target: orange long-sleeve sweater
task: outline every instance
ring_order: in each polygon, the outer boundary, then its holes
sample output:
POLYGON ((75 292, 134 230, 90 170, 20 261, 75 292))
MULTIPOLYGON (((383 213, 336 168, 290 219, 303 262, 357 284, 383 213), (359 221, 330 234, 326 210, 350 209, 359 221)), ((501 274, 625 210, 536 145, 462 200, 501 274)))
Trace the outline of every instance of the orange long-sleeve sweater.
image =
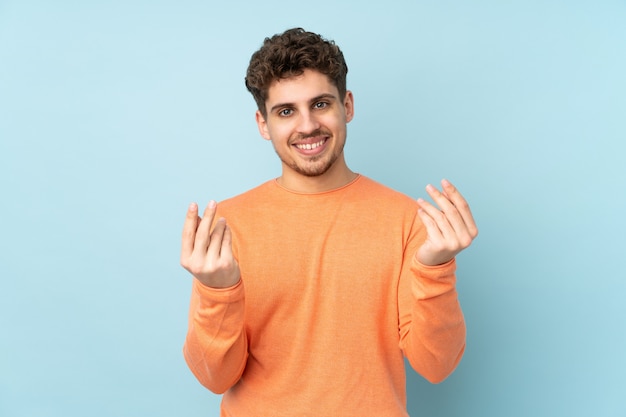
POLYGON ((415 254, 426 234, 417 214, 416 201, 360 175, 353 182, 339 189, 315 194, 296 193, 283 188, 274 180, 219 204, 218 214, 225 217, 233 231, 233 249, 241 270, 241 280, 236 286, 225 289, 207 288, 194 279, 184 356, 191 370, 201 383, 213 392, 223 393, 221 416, 245 417, 278 416, 407 416, 404 354, 415 370, 432 382, 441 381, 451 373, 460 360, 465 346, 465 325, 455 289, 454 261, 438 267, 426 267, 415 260, 415 254))

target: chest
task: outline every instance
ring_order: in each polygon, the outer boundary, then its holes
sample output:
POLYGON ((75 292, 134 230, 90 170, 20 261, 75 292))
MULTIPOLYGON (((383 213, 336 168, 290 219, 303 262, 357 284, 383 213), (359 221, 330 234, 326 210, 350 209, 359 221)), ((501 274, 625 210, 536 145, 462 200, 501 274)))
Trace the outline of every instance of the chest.
POLYGON ((299 309, 322 310, 345 314, 375 314, 376 306, 395 303, 397 286, 404 258, 403 229, 388 225, 377 215, 349 212, 320 216, 313 213, 305 215, 290 213, 249 224, 246 233, 240 232, 236 240, 236 251, 246 289, 246 305, 257 315, 291 314, 299 309))

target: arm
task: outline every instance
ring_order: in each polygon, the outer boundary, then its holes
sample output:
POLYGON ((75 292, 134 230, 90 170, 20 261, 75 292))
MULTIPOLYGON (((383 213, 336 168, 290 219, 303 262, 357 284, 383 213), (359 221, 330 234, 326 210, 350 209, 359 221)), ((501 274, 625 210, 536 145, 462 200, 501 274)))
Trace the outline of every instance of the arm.
POLYGON ((404 266, 399 289, 401 347, 414 369, 428 380, 435 383, 443 381, 457 366, 465 349, 466 328, 456 291, 455 262, 454 257, 462 250, 469 246, 478 233, 477 229, 467 202, 450 182, 443 180, 443 193, 430 185, 426 189, 440 209, 420 199, 418 203, 420 207, 418 214, 424 226, 417 241, 422 242, 414 255, 406 253, 409 264, 404 266))
POLYGON ((414 259, 410 259, 407 271, 403 271, 399 289, 400 321, 400 346, 413 369, 432 383, 439 383, 452 373, 460 361, 465 348, 466 331, 464 318, 457 296, 455 285, 455 261, 436 267, 422 265, 414 259))
POLYGON ((184 357, 190 369, 200 383, 213 392, 219 394, 223 393, 237 382, 243 373, 247 359, 247 340, 243 325, 244 309, 244 296, 243 285, 241 281, 233 287, 224 289, 214 289, 203 286, 199 281, 194 279, 190 305, 188 330, 183 350, 184 357))
POLYGON ((185 359, 192 372, 202 384, 215 393, 222 393, 237 382, 244 370, 247 358, 247 341, 244 329, 244 291, 238 265, 232 253, 232 237, 230 229, 223 218, 218 219, 212 231, 210 229, 216 210, 216 204, 212 200, 207 207, 202 218, 198 217, 198 209, 195 203, 190 206, 183 229, 181 256, 181 265, 194 276, 190 306, 188 331, 183 351, 185 359))

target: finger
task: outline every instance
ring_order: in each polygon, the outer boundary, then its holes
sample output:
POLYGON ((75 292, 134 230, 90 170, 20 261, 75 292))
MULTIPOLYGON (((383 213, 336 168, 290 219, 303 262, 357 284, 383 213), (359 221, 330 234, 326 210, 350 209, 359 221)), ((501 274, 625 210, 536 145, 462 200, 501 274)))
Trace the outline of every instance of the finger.
POLYGON ((210 259, 216 260, 220 257, 220 253, 224 236, 224 232, 226 227, 226 220, 223 218, 219 218, 215 225, 210 237, 210 241, 207 253, 210 259))
POLYGON ((230 259, 234 258, 232 250, 232 233, 231 229, 228 224, 226 224, 220 253, 220 256, 230 259))
POLYGON ((206 253, 209 244, 210 238, 210 229, 214 218, 217 205, 215 201, 211 200, 208 204, 204 211, 203 217, 199 224, 197 228, 194 245, 194 251, 200 251, 206 253))
POLYGON ((471 211, 469 205, 465 199, 455 186, 448 180, 444 179, 442 182, 443 191, 448 199, 452 202, 461 217, 466 228, 469 234, 472 238, 476 237, 478 233, 477 227, 471 211))
POLYGON ((444 192, 439 191, 437 188, 430 184, 426 185, 426 190, 429 195, 442 211, 452 212, 455 208, 454 204, 444 192))
MULTIPOLYGON (((451 225, 445 212, 437 208, 430 203, 420 198, 417 200, 418 204, 424 215, 428 216, 428 221, 433 223, 433 226, 437 228, 440 234, 444 237, 449 237, 454 234, 454 230, 451 225)), ((424 216, 419 216, 422 218, 424 216)))
POLYGON ((420 207, 418 210, 418 215, 422 221, 426 229, 427 235, 431 240, 439 241, 439 240, 443 239, 443 235, 437 223, 428 212, 428 210, 424 208, 420 207))
POLYGON ((189 258, 193 250, 196 231, 198 223, 199 218, 197 214, 198 210, 198 207, 196 203, 191 203, 188 209, 183 227, 182 235, 181 258, 181 262, 185 259, 189 258))
POLYGON ((448 221, 457 235, 461 240, 466 241, 470 236, 469 230, 464 218, 456 204, 460 204, 461 208, 464 204, 467 210, 467 204, 460 194, 447 180, 443 180, 441 185, 445 184, 442 193, 430 184, 426 187, 429 194, 445 214, 448 221))

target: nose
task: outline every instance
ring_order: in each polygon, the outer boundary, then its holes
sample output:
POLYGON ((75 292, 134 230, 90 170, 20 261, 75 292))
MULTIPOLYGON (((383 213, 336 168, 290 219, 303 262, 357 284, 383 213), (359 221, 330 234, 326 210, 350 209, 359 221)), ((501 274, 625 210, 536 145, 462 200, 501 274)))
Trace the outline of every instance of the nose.
POLYGON ((320 128, 320 124, 316 116, 313 112, 310 111, 300 112, 300 116, 298 122, 298 129, 299 133, 304 134, 308 134, 320 128))

